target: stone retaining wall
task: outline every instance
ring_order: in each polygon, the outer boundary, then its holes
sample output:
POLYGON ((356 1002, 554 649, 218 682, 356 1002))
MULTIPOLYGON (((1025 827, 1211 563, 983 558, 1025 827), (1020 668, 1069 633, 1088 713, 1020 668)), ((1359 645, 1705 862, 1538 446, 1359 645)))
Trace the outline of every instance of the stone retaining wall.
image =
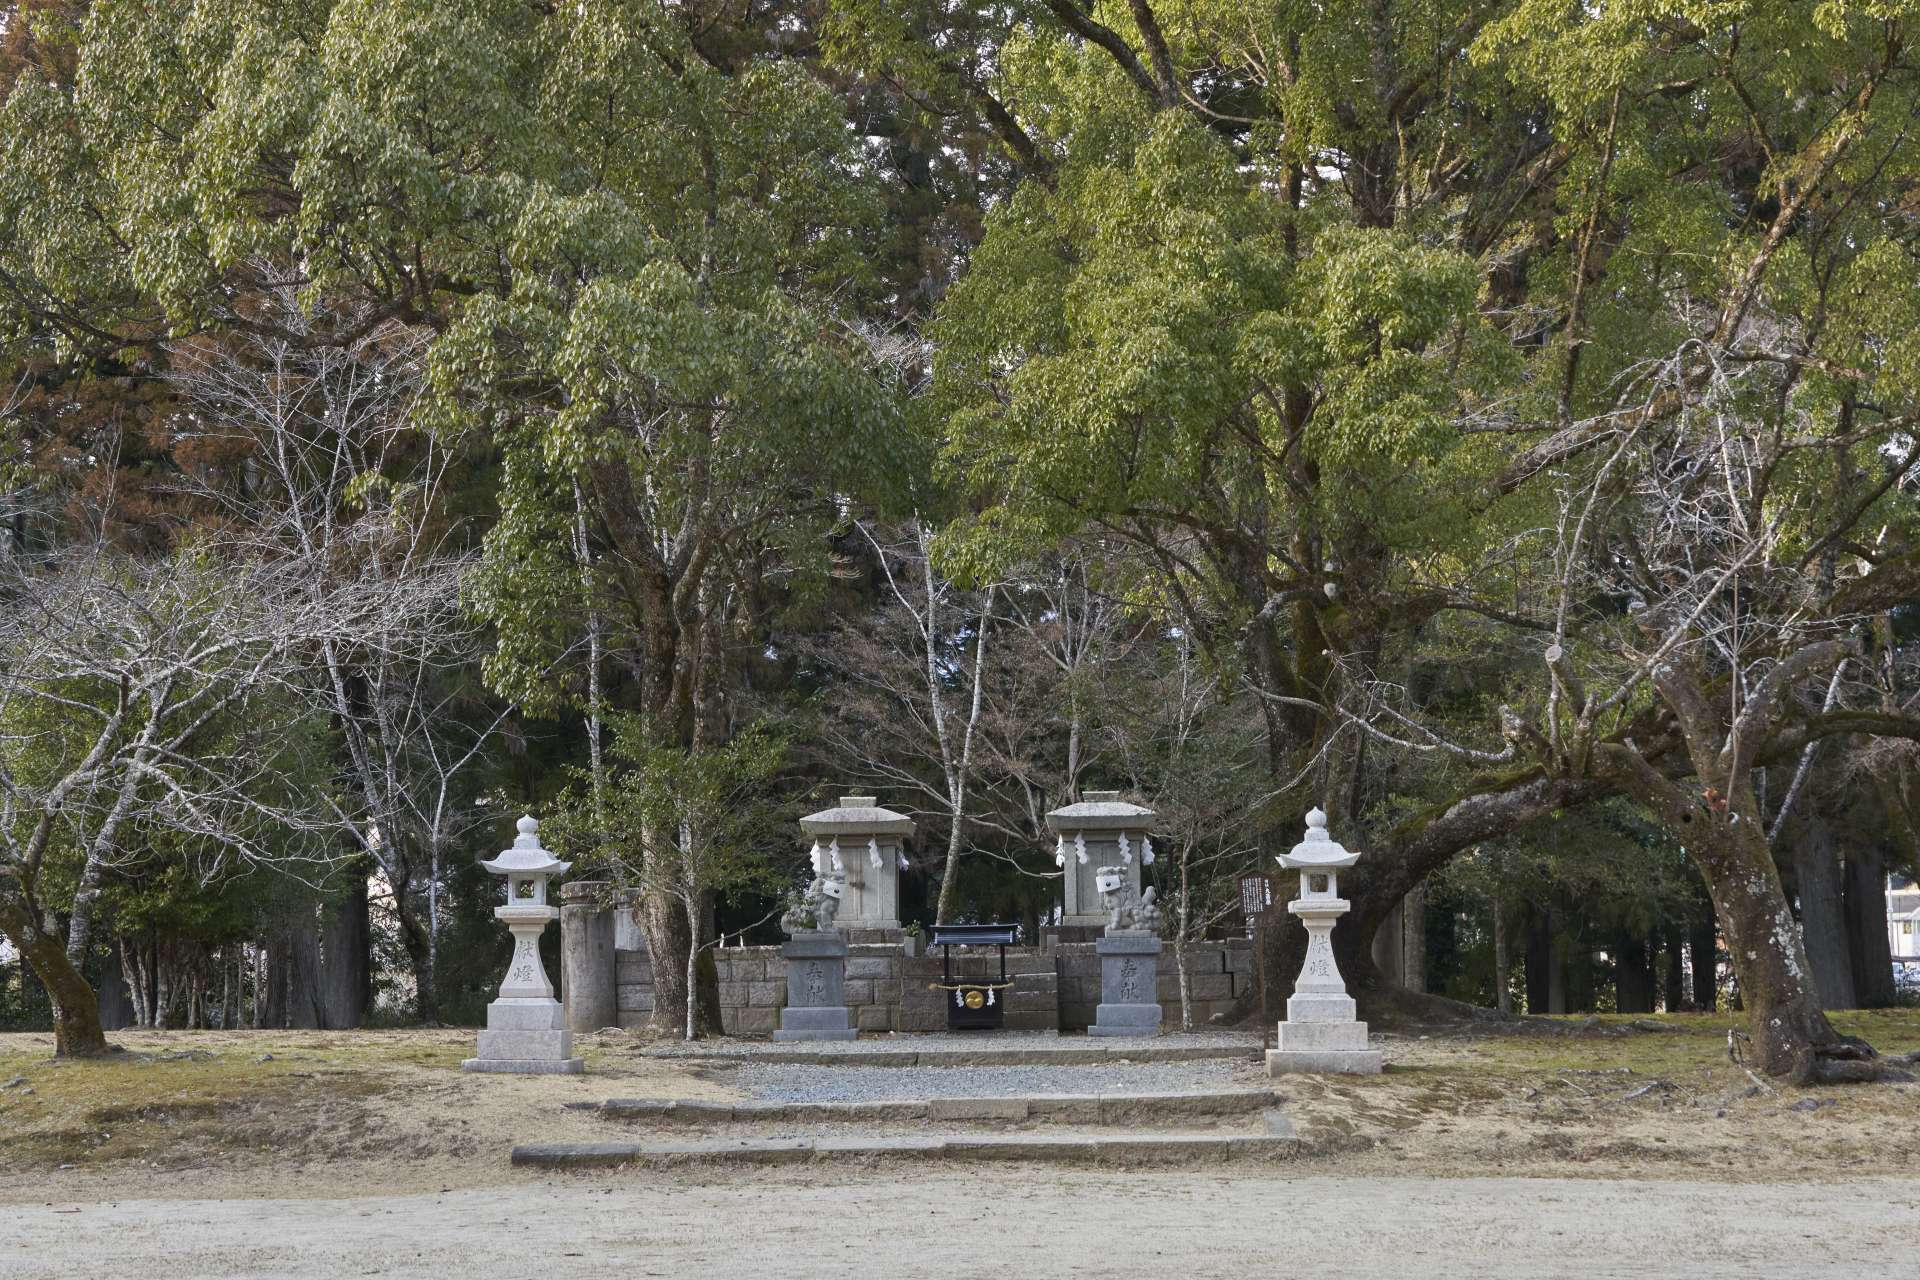
MULTIPOLYGON (((946 1029, 945 992, 929 988, 944 972, 939 954, 906 957, 898 944, 856 943, 850 947, 846 983, 848 1005, 861 1032, 938 1031, 946 1029)), ((1099 999, 1099 960, 1091 943, 1073 943, 1050 948, 1008 948, 1006 971, 1015 984, 1007 999, 1006 1026, 1012 1030, 1083 1030, 1093 1022, 1099 999)), ((722 948, 716 954, 722 1027, 730 1035, 764 1036, 776 1029, 786 996, 785 964, 777 947, 722 948)), ((1230 940, 1187 943, 1195 1025, 1204 1025, 1216 1014, 1225 1014, 1253 982, 1253 954, 1248 940, 1230 940)), ((654 1007, 651 963, 645 951, 620 950, 615 953, 618 1026, 644 1026, 654 1007)), ((1175 951, 1169 942, 1158 957, 1158 995, 1167 1028, 1179 1026, 1179 993, 1175 951)), ((965 980, 985 980, 999 975, 997 950, 955 954, 954 977, 965 980)))

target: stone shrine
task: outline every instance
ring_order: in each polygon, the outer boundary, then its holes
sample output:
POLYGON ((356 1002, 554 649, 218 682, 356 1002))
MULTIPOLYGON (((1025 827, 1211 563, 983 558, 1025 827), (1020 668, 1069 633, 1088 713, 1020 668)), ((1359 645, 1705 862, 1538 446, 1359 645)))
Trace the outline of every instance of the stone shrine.
POLYGON ((488 1006, 487 1029, 479 1032, 477 1056, 463 1061, 462 1070, 519 1073, 581 1073, 584 1069, 583 1059, 571 1055, 571 1036, 562 1007, 545 972, 537 944, 548 924, 559 917, 560 911, 547 903, 548 879, 566 872, 571 864, 554 859, 540 844, 537 821, 530 816, 520 817, 513 846, 481 866, 507 878, 508 901, 493 914, 506 925, 514 939, 514 950, 497 999, 488 1006))
POLYGON ((845 891, 839 910, 839 926, 857 936, 868 931, 899 931, 899 874, 904 860, 903 841, 915 834, 916 826, 912 818, 878 806, 876 796, 843 795, 838 806, 800 818, 799 825, 812 842, 811 857, 815 878, 837 876, 844 879, 845 891))
POLYGON ((1356 1020, 1356 1004, 1347 994, 1331 944, 1331 933, 1338 918, 1348 912, 1351 904, 1338 896, 1337 871, 1354 865, 1361 856, 1333 841, 1326 829, 1326 815, 1317 808, 1308 813, 1305 839, 1278 859, 1283 868, 1301 872, 1301 896, 1288 903, 1288 911, 1299 917, 1309 933, 1308 949, 1283 1022, 1278 1025, 1277 1049, 1267 1052, 1268 1074, 1305 1073, 1373 1074, 1382 1071, 1382 1053, 1368 1048, 1367 1024, 1356 1020))
POLYGON ((1106 923, 1107 912, 1096 880, 1103 867, 1117 867, 1126 886, 1137 896, 1142 886, 1142 868, 1153 863, 1155 855, 1149 828, 1155 814, 1149 809, 1121 800, 1117 791, 1088 791, 1081 801, 1047 813, 1046 824, 1056 835, 1055 863, 1064 871, 1063 926, 1095 929, 1106 923))

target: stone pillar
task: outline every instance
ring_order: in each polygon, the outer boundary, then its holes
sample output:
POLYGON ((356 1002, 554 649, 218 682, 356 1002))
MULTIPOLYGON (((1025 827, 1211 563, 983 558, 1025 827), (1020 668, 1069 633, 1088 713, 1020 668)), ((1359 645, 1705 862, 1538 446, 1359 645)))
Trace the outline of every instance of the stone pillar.
POLYGON ((607 882, 575 881, 562 886, 560 911, 562 984, 567 1029, 584 1034, 617 1025, 615 938, 614 908, 609 900, 611 887, 607 882))
POLYGON ((1368 1048, 1366 1023, 1357 1021, 1355 1003, 1347 994, 1331 945, 1331 933, 1338 919, 1349 911, 1351 904, 1337 895, 1337 871, 1353 865, 1360 857, 1332 841, 1325 829, 1325 814, 1316 808, 1308 814, 1306 839, 1279 860, 1284 868, 1301 872, 1301 896, 1288 904, 1288 911, 1300 918, 1309 935, 1308 949, 1287 1010, 1287 1019, 1279 1024, 1277 1048, 1266 1055, 1270 1076, 1296 1072, 1370 1074, 1382 1071, 1382 1053, 1368 1048))
POLYGON ((1158 1000, 1158 961, 1162 946, 1160 938, 1146 932, 1110 931, 1095 943, 1101 970, 1101 1003, 1097 1006, 1095 1023, 1087 1028, 1090 1037, 1157 1036, 1163 1013, 1158 1000))
POLYGON ((849 948, 845 935, 837 929, 797 931, 781 949, 786 971, 786 1007, 781 1011, 780 1026, 773 1034, 775 1041, 854 1040, 858 1034, 846 998, 846 970, 849 948))

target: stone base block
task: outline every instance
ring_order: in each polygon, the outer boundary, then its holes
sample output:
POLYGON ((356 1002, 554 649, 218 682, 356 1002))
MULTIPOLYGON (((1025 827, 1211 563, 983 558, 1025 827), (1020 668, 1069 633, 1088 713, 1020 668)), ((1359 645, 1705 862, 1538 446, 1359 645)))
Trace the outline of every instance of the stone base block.
POLYGON ((537 998, 497 999, 488 1005, 487 1026, 490 1031, 561 1031, 567 1029, 564 1008, 558 1000, 537 998))
POLYGON ((782 1029, 775 1030, 772 1034, 772 1039, 777 1042, 816 1041, 852 1041, 858 1038, 858 1030, 850 1028, 841 1030, 827 1029, 782 1029))
POLYGON ((584 1074, 584 1060, 578 1057, 552 1059, 527 1059, 523 1060, 474 1058, 462 1061, 462 1070, 472 1072, 542 1074, 584 1074))
POLYGON ((478 1032, 477 1057, 481 1060, 565 1060, 571 1058, 572 1032, 567 1030, 489 1030, 478 1032))
POLYGON ((854 1040, 858 1034, 850 1009, 845 1006, 813 1006, 809 1007, 789 1007, 781 1012, 779 1028, 773 1032, 773 1038, 778 1041, 821 1040, 854 1040))
POLYGON ((1366 1022, 1312 1023, 1283 1022, 1278 1025, 1277 1050, 1292 1052, 1365 1051, 1368 1047, 1366 1022))
POLYGON ((1089 1036, 1108 1037, 1150 1037, 1158 1034, 1163 1011, 1157 1003, 1151 1004, 1134 1003, 1112 1004, 1103 1003, 1096 1008, 1095 1022, 1086 1029, 1089 1036))
POLYGON ((1383 1068, 1383 1055, 1377 1050, 1346 1051, 1342 1050, 1308 1051, 1272 1050, 1265 1054, 1269 1077, 1295 1073, 1336 1074, 1380 1074, 1383 1068))
POLYGON ((1287 1023, 1349 1023, 1355 1020, 1357 1012, 1356 1002, 1348 996, 1313 993, 1292 995, 1287 1002, 1287 1023))

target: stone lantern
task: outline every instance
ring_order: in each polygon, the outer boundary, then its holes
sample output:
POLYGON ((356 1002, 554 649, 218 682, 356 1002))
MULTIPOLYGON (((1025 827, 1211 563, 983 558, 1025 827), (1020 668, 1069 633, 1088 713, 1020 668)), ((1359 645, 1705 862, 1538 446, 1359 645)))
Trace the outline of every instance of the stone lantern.
POLYGON ((1046 824, 1056 835, 1055 864, 1064 870, 1064 897, 1063 926, 1097 928, 1107 920, 1098 879, 1102 867, 1117 867, 1127 890, 1137 897, 1142 885, 1141 868, 1154 862, 1155 852, 1149 831, 1155 815, 1151 809, 1120 800, 1118 791, 1088 791, 1081 801, 1047 813, 1046 824))
POLYGON ((1317 808, 1308 813, 1305 839, 1277 859, 1284 869, 1301 872, 1301 895, 1288 904, 1288 911, 1299 917, 1310 935, 1306 956, 1283 1022, 1278 1025, 1277 1048, 1266 1055, 1270 1076, 1295 1072, 1371 1074, 1382 1071, 1382 1053, 1368 1048, 1366 1023, 1356 1020, 1356 1004, 1347 994, 1330 941, 1335 922, 1350 910, 1350 903, 1338 896, 1337 871, 1353 866, 1361 855, 1336 843, 1326 831, 1326 815, 1317 808))
POLYGON ((517 821, 517 834, 512 846, 481 866, 507 878, 508 903, 495 909, 496 918, 505 923, 514 940, 514 950, 498 998, 488 1006, 487 1029, 479 1033, 477 1057, 463 1061, 463 1070, 475 1071, 535 1073, 581 1073, 585 1067, 582 1059, 571 1055, 571 1034, 539 954, 539 939, 549 923, 558 918, 559 910, 547 903, 550 877, 567 872, 571 864, 556 859, 540 844, 537 820, 525 815, 517 821))
POLYGON ((844 882, 837 924, 857 940, 863 931, 899 931, 899 874, 904 857, 902 843, 917 830, 912 818, 878 806, 876 796, 842 795, 838 806, 800 818, 799 825, 812 842, 811 857, 815 878, 829 880, 839 876, 844 882))

